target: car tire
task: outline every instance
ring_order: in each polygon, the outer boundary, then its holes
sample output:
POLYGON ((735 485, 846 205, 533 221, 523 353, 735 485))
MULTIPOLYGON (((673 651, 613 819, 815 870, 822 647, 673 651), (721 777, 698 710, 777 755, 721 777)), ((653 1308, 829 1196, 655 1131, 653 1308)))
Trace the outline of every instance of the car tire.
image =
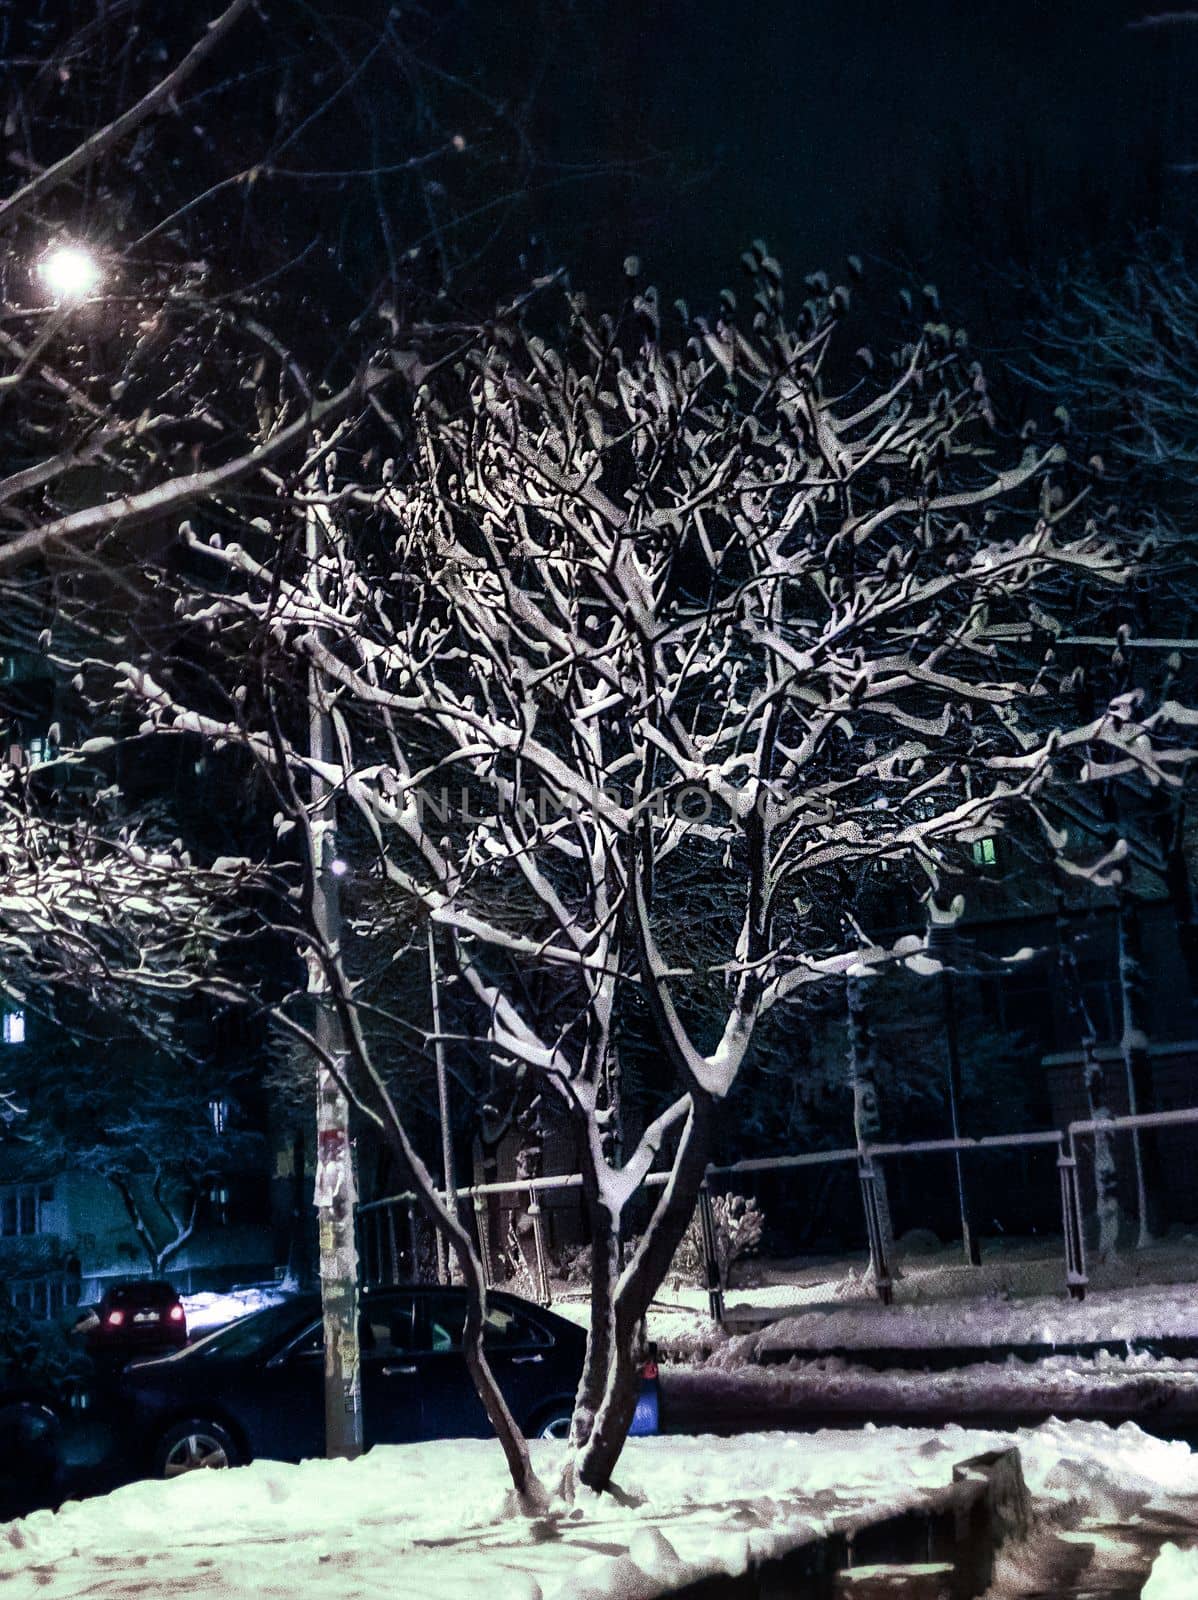
POLYGON ((535 1437, 542 1439, 563 1440, 568 1439, 573 1412, 570 1406, 563 1405, 552 1409, 540 1417, 531 1431, 535 1437))
POLYGON ((210 1420, 192 1418, 177 1423, 164 1434, 155 1451, 154 1466, 156 1476, 167 1479, 177 1477, 196 1470, 214 1470, 234 1467, 242 1464, 246 1458, 226 1428, 210 1420))

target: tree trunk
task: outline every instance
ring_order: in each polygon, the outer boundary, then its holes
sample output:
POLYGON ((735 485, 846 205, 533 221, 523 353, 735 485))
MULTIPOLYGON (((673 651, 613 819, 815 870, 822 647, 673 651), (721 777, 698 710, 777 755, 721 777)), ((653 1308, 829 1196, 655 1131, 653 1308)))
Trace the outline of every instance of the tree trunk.
MULTIPOLYGON (((953 974, 946 969, 940 974, 946 1051, 951 1133, 953 1139, 960 1139, 960 1108, 963 1086, 958 1019, 953 974)), ((980 1243, 974 1227, 968 1178, 960 1150, 953 1153, 964 1251, 968 1265, 977 1266, 981 1264, 980 1243)))
POLYGON ((154 1273, 159 1271, 159 1249, 136 1198, 131 1181, 122 1174, 110 1174, 109 1180, 120 1196, 133 1229, 154 1273))
MULTIPOLYGON (((1097 1052, 1098 1040, 1094 1022, 1086 1003, 1071 935, 1064 894, 1058 884, 1056 915, 1057 961, 1068 1006, 1074 1017, 1081 1039, 1082 1071, 1088 1119, 1096 1123, 1111 1115, 1107 1077, 1097 1052)), ((1109 1260, 1116 1253, 1120 1229, 1120 1209, 1118 1191, 1118 1175, 1113 1135, 1095 1132, 1093 1140, 1093 1175, 1095 1191, 1096 1251, 1099 1261, 1109 1260)))
MULTIPOLYGON (((1096 1131, 1093 1140, 1095 1211, 1097 1228, 1096 1253, 1100 1261, 1110 1260, 1117 1253, 1121 1220, 1118 1185, 1118 1169, 1114 1134, 1096 1131)), ((1089 1120, 1099 1122, 1111 1116, 1106 1074, 1097 1053, 1095 1036, 1090 1029, 1082 1040, 1083 1070, 1089 1120)))
POLYGON ((881 1127, 876 1085, 877 1063, 876 1043, 866 1004, 865 979, 850 975, 846 980, 846 1000, 848 1027, 848 1079, 853 1101, 853 1129, 860 1163, 868 1163, 872 1176, 879 1231, 876 1245, 871 1240, 871 1268, 876 1282, 888 1292, 891 1280, 898 1275, 887 1187, 881 1162, 868 1156, 867 1146, 878 1139, 881 1127))
POLYGON ((576 1395, 570 1433, 571 1457, 564 1468, 562 1490, 568 1494, 571 1489, 577 1454, 589 1441, 608 1382, 615 1337, 615 1296, 619 1273, 619 1240, 609 1212, 600 1202, 592 1177, 588 1175, 588 1207, 592 1228, 591 1251, 590 1316, 583 1369, 576 1395))
MULTIPOLYGON (((1153 1110, 1152 1067, 1148 1040, 1141 923, 1136 901, 1125 883, 1120 886, 1117 897, 1118 959, 1122 1020, 1121 1050, 1125 1074, 1129 1111, 1133 1116, 1153 1110)), ((1155 1139, 1149 1132, 1133 1129, 1131 1134, 1137 1217, 1137 1244, 1142 1247, 1151 1241, 1155 1228, 1154 1213, 1159 1192, 1155 1139)))
POLYGON ((503 1450, 520 1509, 528 1515, 541 1514, 549 1501, 531 1466, 527 1444, 508 1407, 486 1359, 483 1346, 486 1288, 482 1265, 457 1211, 447 1209, 429 1170, 413 1146, 393 1097, 374 1064, 351 987, 337 953, 325 947, 322 956, 346 1051, 334 1059, 344 1093, 351 1093, 362 1114, 372 1118, 393 1155, 399 1173, 406 1173, 421 1210, 433 1227, 448 1238, 460 1264, 467 1305, 463 1336, 463 1352, 471 1377, 503 1450))
POLYGON ((589 1437, 578 1453, 578 1480, 594 1490, 606 1490, 622 1451, 635 1410, 640 1384, 640 1329, 653 1296, 660 1285, 694 1213, 707 1165, 715 1101, 696 1087, 691 1089, 691 1109, 676 1152, 671 1173, 635 1254, 621 1277, 615 1294, 611 1352, 604 1390, 589 1437))
POLYGON ((434 1227, 446 1235, 457 1258, 466 1292, 466 1313, 463 1331, 463 1353, 471 1378, 502 1447, 519 1505, 527 1514, 538 1514, 547 1508, 548 1500, 531 1466, 527 1444, 510 1411, 486 1359, 483 1343, 487 1291, 481 1262, 458 1215, 449 1213, 440 1202, 431 1175, 412 1147, 384 1090, 378 1097, 382 1102, 384 1134, 401 1169, 409 1172, 420 1206, 434 1227))
POLYGON ((1198 999, 1198 913, 1189 863, 1185 850, 1186 801, 1179 795, 1170 806, 1161 796, 1162 811, 1158 821, 1158 836, 1165 859, 1165 881, 1176 923, 1179 947, 1186 967, 1190 990, 1191 1007, 1198 999))
MULTIPOLYGON (((525 1279, 529 1297, 544 1302, 546 1286, 541 1280, 541 1259, 537 1248, 536 1225, 530 1210, 516 1205, 509 1212, 509 1243, 514 1263, 525 1279)), ((516 1157, 515 1174, 517 1182, 540 1177, 543 1164, 543 1135, 538 1108, 534 1105, 530 1114, 519 1122, 521 1141, 516 1157)), ((529 1190, 530 1205, 537 1204, 536 1191, 529 1190)))

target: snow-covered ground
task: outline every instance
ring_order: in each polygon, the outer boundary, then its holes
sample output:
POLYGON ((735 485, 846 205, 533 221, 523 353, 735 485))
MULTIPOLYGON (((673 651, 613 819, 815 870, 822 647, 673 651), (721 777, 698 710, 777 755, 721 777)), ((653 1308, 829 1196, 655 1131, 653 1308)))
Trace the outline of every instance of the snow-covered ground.
POLYGON ((239 1287, 222 1293, 202 1292, 181 1296, 185 1310, 188 1332, 211 1331, 250 1313, 280 1302, 295 1290, 284 1284, 258 1284, 239 1287))
POLYGON ((1163 1549, 1155 1562, 1149 1579, 1142 1591, 1141 1600, 1194 1600, 1198 1593, 1198 1548, 1183 1549, 1169 1542, 1163 1549))
MULTIPOLYGON (((229 1473, 198 1473, 172 1481, 139 1483, 0 1527, 0 1592, 69 1600, 103 1593, 107 1600, 184 1593, 196 1600, 229 1596, 332 1600, 400 1593, 428 1600, 579 1600, 648 1600, 703 1572, 743 1570, 750 1555, 777 1552, 810 1533, 848 1525, 918 1504, 925 1492, 948 1484, 955 1462, 1010 1442, 1018 1444, 1036 1507, 1056 1526, 1130 1525, 1165 1516, 1175 1543, 1198 1541, 1198 1460, 1186 1447, 1149 1438, 1135 1428, 1056 1422, 1008 1436, 947 1427, 936 1431, 897 1429, 631 1441, 619 1468, 619 1496, 581 1496, 531 1523, 512 1513, 499 1451, 492 1442, 466 1441, 378 1448, 356 1463, 310 1461, 296 1467, 264 1462, 229 1473)), ((550 1480, 565 1446, 541 1442, 532 1447, 538 1469, 550 1480)), ((1029 1592, 1016 1586, 1029 1562, 1011 1559, 996 1597, 1029 1592)), ((1169 1556, 1154 1600, 1176 1600, 1168 1588, 1169 1556)))
POLYGON ((801 1314, 776 1320, 757 1333, 744 1335, 759 1353, 772 1349, 907 1348, 1009 1344, 1052 1344, 1131 1340, 1139 1337, 1198 1336, 1198 1296, 1192 1283, 1163 1287, 1148 1286, 1094 1291, 1081 1303, 1062 1295, 1017 1301, 997 1299, 901 1304, 887 1308, 878 1304, 801 1314))
MULTIPOLYGON (((726 1334, 710 1320, 706 1291, 686 1286, 663 1286, 649 1314, 649 1334, 666 1350, 688 1356, 721 1347, 729 1337, 755 1338, 754 1350, 905 1348, 1125 1340, 1148 1336, 1198 1336, 1198 1242, 1185 1236, 1093 1266, 1090 1289, 1082 1302, 1069 1298, 1059 1257, 1041 1241, 987 1243, 981 1268, 964 1266, 958 1249, 906 1257, 892 1307, 883 1306, 872 1292, 864 1261, 750 1262, 753 1286, 730 1288, 725 1298, 726 1334)), ((588 1309, 582 1290, 560 1289, 553 1309, 585 1324, 588 1309)))

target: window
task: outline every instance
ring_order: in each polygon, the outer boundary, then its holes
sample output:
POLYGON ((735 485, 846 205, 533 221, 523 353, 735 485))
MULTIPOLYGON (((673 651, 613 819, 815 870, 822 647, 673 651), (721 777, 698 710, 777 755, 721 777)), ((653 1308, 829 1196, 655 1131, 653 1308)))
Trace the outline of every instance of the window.
MULTIPOLYGON (((548 1336, 528 1318, 495 1302, 489 1302, 484 1329, 484 1344, 489 1350, 547 1344, 548 1336)), ((427 1300, 429 1347, 435 1351, 459 1350, 461 1346, 465 1314, 465 1296, 431 1295, 427 1300)))
POLYGON ((24 1043, 26 1035, 25 1014, 23 1010, 17 1009, 4 1012, 3 1019, 3 1042, 7 1045, 14 1045, 24 1043))
POLYGON ((32 1236, 43 1231, 43 1207, 53 1202, 53 1184, 9 1186, 0 1191, 0 1237, 32 1236))
POLYGON ((25 1312, 33 1318, 42 1320, 54 1317, 62 1311, 64 1306, 64 1285, 62 1279, 57 1277, 19 1280, 9 1283, 9 1299, 14 1308, 25 1312))
POLYGON ((361 1342, 363 1350, 381 1356, 412 1351, 416 1346, 416 1307, 410 1297, 367 1306, 363 1313, 361 1327, 361 1342))
POLYGON ((972 859, 976 865, 984 867, 992 867, 996 865, 997 860, 996 839, 992 837, 985 837, 972 842, 972 859))
POLYGON ((208 1102, 210 1116, 215 1134, 222 1135, 226 1130, 229 1108, 229 1102, 224 1099, 213 1099, 208 1102))

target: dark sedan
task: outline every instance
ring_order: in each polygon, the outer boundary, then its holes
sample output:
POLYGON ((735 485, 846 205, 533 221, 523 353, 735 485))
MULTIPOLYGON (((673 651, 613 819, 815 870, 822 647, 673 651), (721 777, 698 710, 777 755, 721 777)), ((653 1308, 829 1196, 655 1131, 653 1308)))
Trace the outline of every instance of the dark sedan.
MULTIPOLYGON (((323 1336, 318 1296, 300 1296, 247 1317, 174 1354, 129 1366, 120 1383, 121 1429, 133 1450, 133 1466, 168 1478, 199 1467, 233 1466, 261 1457, 294 1461, 324 1453, 323 1336)), ((369 1291, 364 1295, 360 1328, 366 1445, 489 1435, 491 1427, 471 1382, 461 1349, 466 1293, 453 1287, 412 1287, 369 1291)), ((585 1335, 580 1328, 549 1311, 504 1293, 489 1293, 485 1341, 488 1358, 516 1420, 529 1436, 558 1437, 565 1435, 584 1357, 585 1335)), ((647 1362, 633 1432, 656 1433, 658 1416, 656 1367, 647 1362)))

